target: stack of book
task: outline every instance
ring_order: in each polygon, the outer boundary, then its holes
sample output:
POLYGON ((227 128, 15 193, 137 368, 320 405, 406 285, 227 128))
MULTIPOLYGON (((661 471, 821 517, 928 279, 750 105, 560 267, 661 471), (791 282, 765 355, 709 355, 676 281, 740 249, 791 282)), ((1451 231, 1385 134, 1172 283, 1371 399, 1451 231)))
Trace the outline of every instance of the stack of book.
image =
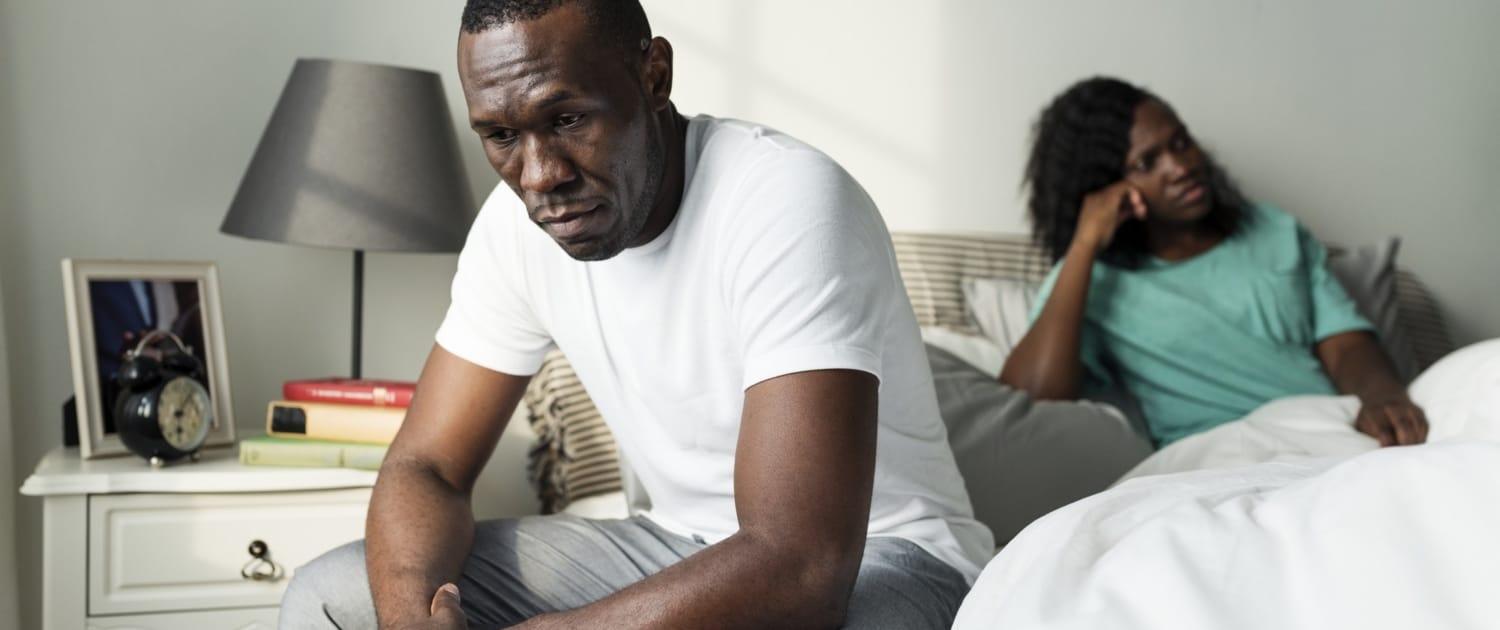
POLYGON ((267 435, 240 440, 240 463, 259 466, 345 467, 374 470, 378 468, 405 415, 415 389, 415 383, 401 381, 325 378, 286 381, 283 386, 283 399, 270 402, 267 414, 267 435))

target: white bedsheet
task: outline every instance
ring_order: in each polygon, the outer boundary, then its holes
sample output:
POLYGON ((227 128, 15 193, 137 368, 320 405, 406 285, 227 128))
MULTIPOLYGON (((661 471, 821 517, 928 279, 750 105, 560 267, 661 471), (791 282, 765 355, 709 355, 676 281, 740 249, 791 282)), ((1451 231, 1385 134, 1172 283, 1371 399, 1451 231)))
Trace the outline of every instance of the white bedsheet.
MULTIPOLYGON (((1360 404, 1355 397, 1302 396, 1280 399, 1264 405, 1245 418, 1181 440, 1153 454, 1125 475, 1122 480, 1149 475, 1228 467, 1299 457, 1347 457, 1379 448, 1375 439, 1354 430, 1352 425, 1360 404)), ((1410 396, 1425 412, 1430 421, 1429 441, 1435 443, 1456 439, 1476 439, 1500 442, 1500 338, 1472 345, 1451 354, 1420 375, 1409 388, 1410 396)))
POLYGON ((1425 409, 1432 424, 1427 445, 1382 449, 1350 426, 1357 402, 1350 398, 1300 397, 1271 403, 1243 421, 1182 440, 1150 457, 1113 489, 1059 509, 1029 526, 990 562, 960 609, 955 629, 1166 629, 1305 628, 1500 629, 1500 339, 1455 352, 1422 375, 1410 388, 1413 399, 1425 409))
POLYGON ((954 628, 1051 629, 1329 629, 1333 628, 1500 629, 1500 445, 1479 441, 1449 443, 1376 450, 1351 458, 1281 462, 1141 478, 1055 511, 1027 528, 987 566, 960 610, 954 628))

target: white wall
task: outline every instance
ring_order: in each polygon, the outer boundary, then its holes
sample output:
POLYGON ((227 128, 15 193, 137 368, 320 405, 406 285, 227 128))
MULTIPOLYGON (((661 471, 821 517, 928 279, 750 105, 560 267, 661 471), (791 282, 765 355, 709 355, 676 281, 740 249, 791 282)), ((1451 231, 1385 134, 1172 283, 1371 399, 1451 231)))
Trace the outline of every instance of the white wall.
MULTIPOLYGON (((14 440, 0 442, 10 494, 45 452, 60 444, 60 404, 72 392, 59 260, 63 257, 213 260, 219 263, 237 424, 243 434, 262 430, 265 402, 278 396, 282 379, 348 372, 351 253, 239 239, 217 233, 221 220, 296 56, 325 56, 442 69, 451 104, 462 106, 452 66, 460 1, 138 0, 129 2, 0 0, 0 205, 0 273, 7 295, 4 311, 10 361, 14 440)), ((365 374, 415 379, 447 304, 447 286, 457 257, 450 255, 369 254, 366 269, 365 374)), ((21 573, 19 599, 27 604, 19 627, 0 619, 0 627, 37 628, 40 575, 41 500, 20 496, 15 527, 21 573)), ((511 435, 479 491, 490 499, 480 512, 492 516, 536 511, 524 479, 524 443, 511 435)), ((473 143, 464 146, 477 196, 497 181, 473 143)))
MULTIPOLYGON (((1500 3, 1478 0, 1321 0, 1300 2, 1173 0, 1127 3, 1104 0, 645 0, 657 30, 676 43, 676 99, 683 110, 749 118, 801 135, 843 161, 876 197, 894 230, 1024 231, 1017 191, 1028 127, 1041 104, 1076 78, 1107 71, 1141 82, 1168 98, 1254 195, 1294 211, 1324 237, 1356 243, 1394 232, 1407 238, 1402 260, 1431 283, 1451 313, 1460 341, 1500 335, 1500 293, 1488 242, 1500 234, 1500 213, 1489 207, 1490 179, 1500 171, 1500 84, 1492 61, 1500 58, 1500 3)), ((130 2, 0 0, 0 276, 10 299, 5 306, 15 421, 11 471, 18 481, 59 438, 58 405, 71 391, 57 259, 66 256, 217 260, 222 274, 237 417, 245 429, 258 425, 263 404, 288 376, 343 372, 347 364, 349 254, 222 237, 216 230, 294 57, 331 56, 439 69, 458 107, 453 47, 461 1, 137 0, 130 2)), ((443 311, 453 256, 374 255, 367 262, 366 371, 373 375, 414 378, 443 311)), ((21 498, 17 537, 22 569, 21 602, 37 600, 39 502, 21 498)), ((473 141, 464 139, 476 196, 495 182, 473 141)))
POLYGON ((1146 85, 1168 100, 1255 198, 1273 202, 1301 217, 1323 238, 1357 244, 1395 233, 1405 238, 1400 260, 1431 284, 1450 313, 1459 342, 1500 336, 1500 293, 1494 280, 1500 267, 1488 246, 1500 233, 1491 180, 1500 170, 1500 37, 1500 3, 1489 0, 1323 0, 1303 1, 1157 0, 1143 3, 1106 0, 646 0, 656 29, 674 42, 678 60, 677 102, 685 109, 744 117, 766 123, 815 143, 842 161, 877 199, 892 229, 927 231, 1026 231, 1019 186, 1030 126, 1041 107, 1072 81, 1105 72, 1146 85))

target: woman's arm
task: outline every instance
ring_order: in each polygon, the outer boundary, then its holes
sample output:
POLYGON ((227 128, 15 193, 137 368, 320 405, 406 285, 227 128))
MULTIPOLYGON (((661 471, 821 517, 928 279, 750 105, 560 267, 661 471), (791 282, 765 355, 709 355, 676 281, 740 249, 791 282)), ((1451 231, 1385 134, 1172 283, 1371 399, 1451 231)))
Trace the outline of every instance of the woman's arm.
POLYGON ((1025 391, 1035 399, 1072 399, 1077 397, 1084 371, 1080 357, 1081 332, 1093 262, 1097 255, 1094 249, 1076 241, 1065 256, 1051 293, 1035 322, 1009 354, 1000 375, 1001 382, 1014 388, 1025 391))
POLYGON ((1362 404, 1355 425, 1356 429, 1377 439, 1382 446, 1419 444, 1425 442, 1429 425, 1422 410, 1411 401, 1389 360, 1369 331, 1355 331, 1333 335, 1317 343, 1316 353, 1336 389, 1342 394, 1358 396, 1362 404))
POLYGON ((1066 254, 1052 290, 1034 324, 1009 355, 999 377, 1002 383, 1027 392, 1035 399, 1077 399, 1083 376, 1083 367, 1080 358, 1081 332, 1093 264, 1099 253, 1108 247, 1118 227, 1131 218, 1145 218, 1145 205, 1139 194, 1122 181, 1089 195, 1085 200, 1078 228, 1066 254))

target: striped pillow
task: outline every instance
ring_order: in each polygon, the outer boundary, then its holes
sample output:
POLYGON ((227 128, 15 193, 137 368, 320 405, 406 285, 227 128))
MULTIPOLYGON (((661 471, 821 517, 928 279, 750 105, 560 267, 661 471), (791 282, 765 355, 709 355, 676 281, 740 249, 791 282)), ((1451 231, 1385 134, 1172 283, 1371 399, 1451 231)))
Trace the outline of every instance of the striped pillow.
POLYGON ((1398 325, 1405 330, 1415 357, 1419 373, 1453 351, 1455 347, 1450 337, 1447 325, 1438 304, 1426 287, 1416 276, 1398 266, 1395 285, 1398 325))
POLYGON ((562 352, 555 350, 548 354, 536 375, 531 379, 524 397, 529 413, 530 423, 537 437, 529 453, 528 476, 537 492, 543 514, 559 513, 574 500, 621 491, 621 475, 615 440, 562 352))

